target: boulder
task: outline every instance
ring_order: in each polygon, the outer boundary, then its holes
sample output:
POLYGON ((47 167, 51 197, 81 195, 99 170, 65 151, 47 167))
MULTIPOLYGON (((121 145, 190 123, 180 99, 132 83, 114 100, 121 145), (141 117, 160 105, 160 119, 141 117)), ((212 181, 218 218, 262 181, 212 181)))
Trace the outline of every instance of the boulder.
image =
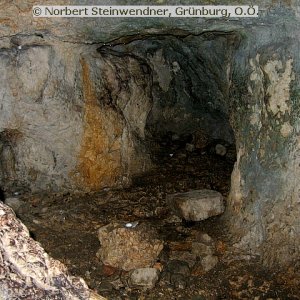
POLYGON ((227 152, 227 148, 223 145, 221 144, 217 144, 215 147, 215 151, 217 155, 221 156, 225 156, 227 152))
POLYGON ((188 221, 201 221, 213 216, 216 216, 223 213, 225 209, 222 196, 219 192, 211 190, 204 189, 202 190, 195 190, 183 193, 179 193, 167 195, 166 200, 169 207, 173 210, 175 214, 184 219, 188 221))
POLYGON ((155 262, 163 247, 163 243, 160 239, 159 241, 157 232, 149 224, 139 224, 134 227, 126 227, 126 223, 113 223, 100 228, 98 232, 98 237, 101 243, 101 247, 97 255, 103 263, 126 271, 141 268, 151 267, 155 262))

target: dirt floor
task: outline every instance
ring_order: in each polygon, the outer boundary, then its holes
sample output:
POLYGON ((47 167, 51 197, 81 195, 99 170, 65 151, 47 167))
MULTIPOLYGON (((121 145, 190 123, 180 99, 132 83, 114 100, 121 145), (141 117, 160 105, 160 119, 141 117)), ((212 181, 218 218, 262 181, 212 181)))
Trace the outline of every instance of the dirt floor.
POLYGON ((91 288, 109 299, 189 299, 193 300, 208 299, 300 299, 300 280, 292 269, 282 272, 263 269, 256 257, 251 257, 246 254, 231 251, 230 240, 221 217, 217 217, 201 222, 186 222, 174 219, 165 204, 166 194, 189 191, 195 189, 211 189, 221 192, 225 200, 229 193, 230 177, 235 159, 234 146, 228 146, 226 156, 217 156, 211 147, 190 152, 181 147, 167 148, 156 155, 157 167, 151 172, 135 179, 131 188, 119 190, 107 189, 97 193, 89 194, 42 194, 34 195, 24 194, 20 196, 26 203, 17 214, 29 229, 35 239, 40 242, 49 254, 67 265, 71 274, 83 277, 91 288), (148 223, 157 229, 165 245, 159 259, 162 270, 160 279, 154 289, 146 290, 128 286, 128 273, 102 264, 96 255, 100 247, 96 232, 100 227, 115 221, 129 222, 136 221, 148 223), (219 259, 218 264, 205 274, 197 269, 197 262, 190 269, 190 273, 180 277, 177 281, 170 281, 165 271, 169 262, 169 251, 175 248, 183 253, 189 251, 190 242, 196 240, 199 232, 206 233, 215 241, 215 254, 219 259))

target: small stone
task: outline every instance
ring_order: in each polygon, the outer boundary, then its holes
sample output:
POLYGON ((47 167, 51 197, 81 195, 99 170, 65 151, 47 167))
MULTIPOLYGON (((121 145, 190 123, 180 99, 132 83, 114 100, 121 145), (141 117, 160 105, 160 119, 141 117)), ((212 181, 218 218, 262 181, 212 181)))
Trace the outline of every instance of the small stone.
POLYGON ((208 135, 203 131, 201 130, 197 130, 193 135, 193 144, 194 144, 196 149, 202 149, 206 147, 208 145, 209 141, 208 135))
POLYGON ((223 254, 226 252, 227 248, 227 246, 225 242, 221 241, 217 241, 216 246, 216 252, 222 255, 223 254))
POLYGON ((14 197, 10 197, 12 198, 6 198, 5 200, 5 204, 9 206, 17 213, 20 208, 24 203, 23 201, 18 198, 14 197))
POLYGON ((165 207, 157 207, 155 210, 154 215, 155 213, 155 216, 161 217, 167 215, 168 211, 169 210, 165 207))
POLYGON ((195 149, 195 145, 188 143, 187 143, 185 147, 186 151, 191 152, 193 152, 195 149))
POLYGON ((217 144, 215 147, 215 151, 217 155, 224 156, 225 156, 227 152, 227 148, 224 146, 220 144, 217 144))
POLYGON ((140 268, 133 271, 130 276, 130 282, 132 286, 139 286, 147 288, 153 288, 157 282, 159 278, 159 271, 155 268, 140 268))
POLYGON ((112 284, 114 289, 119 290, 123 288, 124 288, 125 285, 124 284, 119 277, 118 279, 117 279, 113 281, 111 281, 111 285, 112 284))
POLYGON ((188 263, 184 261, 174 260, 170 260, 167 266, 167 271, 171 273, 172 274, 181 274, 185 276, 189 276, 190 274, 190 269, 188 263))
POLYGON ((182 221, 182 219, 175 215, 171 215, 168 219, 165 220, 166 223, 181 223, 182 221))
POLYGON ((170 259, 176 261, 182 261, 187 263, 190 268, 191 268, 195 265, 197 257, 196 255, 188 251, 171 251, 169 255, 170 259))
POLYGON ((99 291, 102 292, 109 292, 113 290, 114 288, 114 287, 110 282, 104 281, 99 285, 99 291))
POLYGON ((180 274, 172 274, 171 276, 171 280, 170 280, 172 285, 176 288, 181 289, 185 289, 187 285, 185 278, 187 278, 184 275, 180 274))
POLYGON ((213 253, 213 251, 212 247, 202 243, 196 242, 195 241, 192 245, 192 254, 193 254, 197 257, 204 257, 208 255, 212 255, 213 253))
POLYGON ((193 237, 194 238, 193 241, 202 243, 209 246, 214 246, 214 242, 212 238, 207 234, 197 230, 193 230, 191 233, 191 234, 193 237))
POLYGON ((43 207, 41 210, 42 213, 46 213, 48 211, 48 207, 43 207))
POLYGON ((153 268, 157 269, 159 272, 162 272, 164 267, 162 263, 160 262, 156 262, 153 266, 153 268))
POLYGON ((174 212, 178 216, 188 221, 199 221, 204 220, 210 217, 218 215, 223 213, 225 209, 222 196, 219 192, 211 190, 204 189, 202 190, 195 190, 184 193, 179 193, 167 195, 166 200, 168 205, 174 212))
POLYGON ((173 134, 171 138, 172 138, 172 141, 178 141, 180 138, 181 137, 177 134, 173 134))
POLYGON ((204 233, 202 234, 201 234, 200 238, 202 242, 203 240, 203 242, 208 244, 212 243, 213 240, 212 239, 208 234, 204 233))
POLYGON ((201 260, 201 264, 205 272, 207 272, 214 268, 218 262, 218 258, 217 256, 209 255, 205 257, 201 260))
POLYGON ((113 275, 114 274, 119 270, 111 266, 107 265, 103 265, 102 270, 103 275, 108 277, 113 275))

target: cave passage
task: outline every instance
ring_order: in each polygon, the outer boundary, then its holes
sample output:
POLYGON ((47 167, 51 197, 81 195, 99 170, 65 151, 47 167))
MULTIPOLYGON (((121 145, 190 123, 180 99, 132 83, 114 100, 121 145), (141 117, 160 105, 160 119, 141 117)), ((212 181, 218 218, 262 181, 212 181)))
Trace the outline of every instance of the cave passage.
MULTIPOLYGON (((139 125, 141 134, 135 134, 136 151, 141 151, 150 158, 144 172, 137 172, 133 177, 131 185, 126 188, 112 189, 106 188, 95 193, 77 196, 72 194, 56 195, 46 194, 42 196, 29 195, 26 200, 29 206, 25 206, 18 212, 20 217, 30 230, 34 238, 54 257, 65 263, 73 274, 82 276, 90 286, 109 299, 115 299, 125 287, 121 282, 117 287, 115 282, 126 277, 120 269, 101 262, 97 253, 99 246, 97 239, 97 230, 106 224, 125 223, 154 227, 166 245, 157 259, 156 266, 162 270, 161 279, 154 294, 160 293, 167 285, 182 292, 183 288, 190 287, 182 297, 189 297, 196 292, 198 283, 192 273, 204 273, 215 267, 219 259, 214 250, 216 238, 223 234, 222 223, 218 221, 190 222, 180 218, 172 213, 166 202, 166 195, 203 189, 219 191, 222 195, 225 206, 230 187, 230 177, 236 157, 234 135, 229 121, 228 110, 228 99, 230 58, 232 45, 230 41, 232 37, 218 35, 213 38, 204 36, 180 38, 170 36, 135 40, 126 44, 104 47, 98 51, 119 71, 117 78, 118 85, 126 88, 130 74, 123 75, 121 58, 134 57, 139 66, 150 78, 150 104, 145 105, 145 101, 138 103, 140 111, 147 110, 144 124, 139 125), (198 248, 197 240, 207 243, 198 248), (200 247, 205 247, 204 253, 198 254, 200 247), (204 268, 201 259, 207 260, 204 268)), ((118 98, 111 96, 105 107, 113 107, 122 112, 127 110, 118 103, 118 98)), ((124 118, 134 135, 130 121, 134 119, 130 114, 136 113, 135 109, 124 114, 124 118)), ((127 247, 134 247, 143 253, 140 244, 132 240, 127 247)), ((141 294, 139 289, 128 292, 133 298, 141 294)), ((211 293, 212 286, 208 286, 207 293, 211 293)), ((113 95, 116 91, 112 89, 109 94, 113 95)))
MULTIPOLYGON (((193 197, 200 189, 221 195, 221 207, 226 206, 230 188, 231 175, 236 159, 235 135, 232 126, 230 96, 232 57, 239 39, 232 33, 211 32, 198 35, 179 35, 137 36, 101 46, 94 56, 84 56, 81 61, 83 72, 83 97, 86 101, 85 116, 87 125, 84 133, 85 147, 82 152, 83 159, 79 167, 85 168, 83 174, 88 174, 86 182, 95 189, 88 193, 24 193, 18 196, 21 202, 11 201, 20 218, 30 230, 32 237, 40 243, 50 255, 64 263, 72 274, 83 277, 91 288, 109 299, 233 299, 239 293, 247 299, 259 297, 263 288, 265 297, 278 297, 286 294, 282 287, 253 260, 244 262, 242 254, 229 252, 230 238, 222 218, 222 213, 215 214, 208 210, 209 217, 202 221, 186 219, 175 213, 167 199, 179 193, 193 197), (126 179, 121 185, 109 186, 120 174, 119 161, 122 167, 121 177, 126 179), (112 148, 97 161, 104 151, 97 152, 92 146, 101 148, 105 144, 112 148), (104 123, 102 131, 95 125, 104 123), (100 178, 104 178, 104 183, 99 185, 100 178), (90 91, 95 85, 95 95, 90 91), (96 68, 90 71, 91 64, 96 68), (158 255, 151 260, 153 253, 158 255), (103 174, 98 176, 99 169, 103 174)), ((10 146, 9 142, 3 138, 2 148, 10 146)))
POLYGON ((158 36, 135 39, 125 43, 115 42, 115 45, 100 47, 99 52, 105 55, 109 53, 121 57, 132 56, 140 62, 141 68, 151 75, 151 84, 150 105, 144 109, 148 111, 143 130, 145 135, 140 140, 150 157, 150 161, 154 168, 145 168, 152 170, 144 175, 138 174, 134 177, 133 184, 141 184, 172 185, 172 181, 177 183, 177 191, 205 188, 219 190, 226 198, 230 188, 230 177, 236 157, 234 134, 229 121, 229 94, 231 60, 237 38, 234 34, 211 33, 198 36, 158 36))

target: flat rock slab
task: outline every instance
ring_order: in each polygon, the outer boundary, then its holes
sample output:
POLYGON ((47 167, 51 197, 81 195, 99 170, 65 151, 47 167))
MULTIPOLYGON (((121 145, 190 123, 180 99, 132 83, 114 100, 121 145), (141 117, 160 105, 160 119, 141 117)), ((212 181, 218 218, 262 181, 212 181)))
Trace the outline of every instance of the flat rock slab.
POLYGON ((223 201, 223 196, 219 192, 212 190, 204 189, 202 190, 195 190, 183 193, 179 193, 167 195, 166 200, 168 205, 173 211, 176 215, 186 220, 191 221, 199 221, 204 220, 210 217, 218 215, 223 213, 225 208, 223 201))

